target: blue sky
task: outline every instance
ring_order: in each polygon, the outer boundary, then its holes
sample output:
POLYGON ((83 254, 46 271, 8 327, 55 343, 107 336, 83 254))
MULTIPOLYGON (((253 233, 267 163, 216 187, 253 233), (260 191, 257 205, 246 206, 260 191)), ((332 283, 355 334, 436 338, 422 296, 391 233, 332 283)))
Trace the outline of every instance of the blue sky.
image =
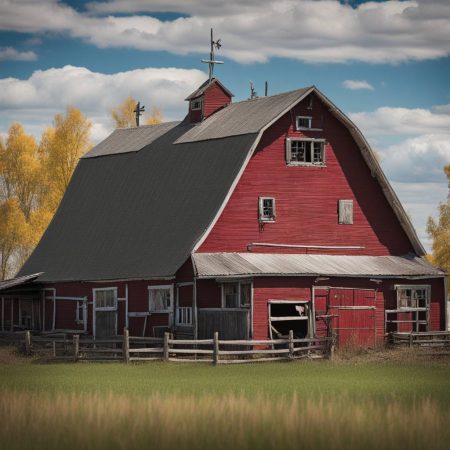
POLYGON ((263 95, 265 81, 269 81, 269 95, 314 84, 354 120, 380 155, 383 168, 413 221, 424 244, 430 246, 424 227, 428 215, 436 213, 438 203, 446 198, 446 184, 441 167, 450 161, 450 1, 366 1, 255 0, 240 1, 198 0, 107 0, 101 1, 5 0, 0 3, 0 134, 5 137, 9 126, 15 120, 22 122, 28 131, 39 139, 43 129, 51 123, 54 115, 72 104, 79 107, 94 122, 92 137, 96 143, 111 131, 110 109, 131 94, 148 106, 159 106, 167 120, 182 118, 186 110, 183 98, 206 78, 206 68, 199 60, 209 52, 209 27, 214 26, 216 37, 222 37, 223 45, 217 57, 225 62, 215 73, 235 95, 237 101, 249 96, 249 80, 253 81, 258 92, 263 95))

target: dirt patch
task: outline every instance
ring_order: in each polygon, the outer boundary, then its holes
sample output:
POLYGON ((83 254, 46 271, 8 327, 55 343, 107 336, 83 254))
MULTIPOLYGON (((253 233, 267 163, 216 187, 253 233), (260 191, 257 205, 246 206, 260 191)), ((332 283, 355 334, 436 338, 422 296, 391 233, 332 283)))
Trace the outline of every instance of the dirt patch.
POLYGON ((5 346, 1 345, 0 348, 0 364, 22 364, 30 361, 30 358, 26 357, 15 347, 10 345, 5 346))

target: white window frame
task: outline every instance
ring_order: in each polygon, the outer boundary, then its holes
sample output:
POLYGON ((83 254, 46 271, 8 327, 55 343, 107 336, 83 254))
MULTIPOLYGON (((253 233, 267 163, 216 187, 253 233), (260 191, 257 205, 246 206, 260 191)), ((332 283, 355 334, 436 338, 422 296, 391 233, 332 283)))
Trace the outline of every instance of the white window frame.
POLYGON ((191 100, 191 109, 192 111, 201 110, 203 105, 203 99, 201 98, 197 99, 195 99, 191 100), (193 106, 197 103, 198 103, 198 106, 196 107, 193 106))
POLYGON ((221 282, 221 307, 224 309, 244 309, 251 308, 253 301, 253 283, 251 279, 245 279, 243 280, 233 280, 225 281, 221 282), (224 286, 228 284, 238 284, 238 300, 239 306, 236 308, 231 308, 227 307, 225 301, 224 286), (245 284, 250 284, 250 303, 242 305, 241 300, 241 294, 242 290, 241 286, 245 284))
POLYGON ((431 285, 395 285, 396 297, 397 305, 397 310, 404 310, 406 311, 411 309, 415 309, 419 308, 423 310, 429 309, 431 300, 431 285), (412 307, 414 306, 403 307, 399 306, 400 296, 400 291, 406 289, 414 291, 415 290, 425 290, 426 293, 425 306, 420 306, 412 307))
POLYGON ((263 196, 265 197, 259 197, 258 204, 258 209, 259 221, 264 223, 271 222, 275 222, 276 220, 276 202, 275 197, 263 196), (271 217, 265 216, 263 215, 264 205, 263 207, 265 199, 266 200, 271 200, 272 202, 273 215, 271 217))
POLYGON ((338 200, 338 223, 344 225, 349 225, 353 224, 354 220, 354 203, 352 199, 341 199, 343 200, 338 200), (349 220, 344 220, 345 218, 345 205, 351 205, 351 216, 349 220))
POLYGON ((76 303, 76 307, 75 320, 77 324, 83 324, 84 322, 84 312, 85 308, 84 304, 85 304, 84 300, 77 300, 76 303))
POLYGON ((148 311, 152 313, 171 313, 173 312, 174 302, 174 288, 173 284, 168 284, 170 285, 152 285, 148 286, 148 311), (150 309, 150 292, 153 290, 161 290, 163 289, 170 290, 170 304, 168 308, 166 309, 162 309, 156 310, 150 309))
POLYGON ((309 138, 299 137, 290 137, 286 139, 285 151, 286 153, 286 161, 287 165, 292 166, 304 166, 321 167, 325 166, 326 160, 325 156, 326 154, 326 140, 324 139, 309 138), (322 157, 320 162, 312 162, 292 161, 292 142, 299 142, 297 141, 309 143, 310 147, 309 151, 311 152, 311 159, 315 158, 314 157, 314 143, 322 143, 322 150, 321 155, 322 157))
POLYGON ((303 130, 312 129, 312 116, 296 116, 296 130, 303 130), (303 119, 307 119, 308 121, 308 125, 307 127, 301 126, 299 124, 300 120, 302 120, 303 119))
POLYGON ((117 287, 108 287, 104 288, 94 288, 93 291, 93 308, 95 314, 95 311, 117 311, 118 302, 117 287), (114 306, 112 307, 97 307, 96 302, 96 296, 98 291, 113 291, 114 293, 114 306))

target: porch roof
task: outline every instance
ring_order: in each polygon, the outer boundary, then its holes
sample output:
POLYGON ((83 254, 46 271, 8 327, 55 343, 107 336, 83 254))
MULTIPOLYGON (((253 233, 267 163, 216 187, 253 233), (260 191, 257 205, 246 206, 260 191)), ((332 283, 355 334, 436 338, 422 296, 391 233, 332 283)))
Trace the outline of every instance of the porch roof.
POLYGON ((17 277, 16 278, 0 281, 0 292, 2 292, 8 290, 12 288, 16 288, 25 284, 33 282, 36 279, 41 275, 42 275, 42 271, 41 273, 37 273, 29 275, 17 277))
POLYGON ((390 278, 413 277, 443 277, 446 273, 431 265, 423 259, 413 255, 399 256, 362 256, 328 255, 288 254, 244 253, 196 253, 192 256, 194 265, 198 278, 234 277, 247 276, 328 276, 351 277, 375 277, 390 278))

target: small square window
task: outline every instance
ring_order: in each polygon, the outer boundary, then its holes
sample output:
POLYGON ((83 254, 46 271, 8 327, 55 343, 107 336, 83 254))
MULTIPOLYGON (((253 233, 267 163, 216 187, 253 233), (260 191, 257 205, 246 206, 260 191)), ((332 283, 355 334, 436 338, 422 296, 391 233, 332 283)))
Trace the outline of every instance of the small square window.
POLYGON ((202 107, 202 101, 201 99, 191 100, 191 110, 200 110, 202 107))
POLYGON ((148 286, 149 296, 149 311, 168 311, 171 309, 172 301, 172 286, 148 286))
POLYGON ((297 130, 306 129, 310 129, 312 126, 312 117, 306 116, 297 116, 296 119, 296 125, 297 130))
POLYGON ((276 214, 275 211, 275 199, 271 197, 259 197, 259 215, 260 221, 265 222, 271 222, 275 221, 276 214))

